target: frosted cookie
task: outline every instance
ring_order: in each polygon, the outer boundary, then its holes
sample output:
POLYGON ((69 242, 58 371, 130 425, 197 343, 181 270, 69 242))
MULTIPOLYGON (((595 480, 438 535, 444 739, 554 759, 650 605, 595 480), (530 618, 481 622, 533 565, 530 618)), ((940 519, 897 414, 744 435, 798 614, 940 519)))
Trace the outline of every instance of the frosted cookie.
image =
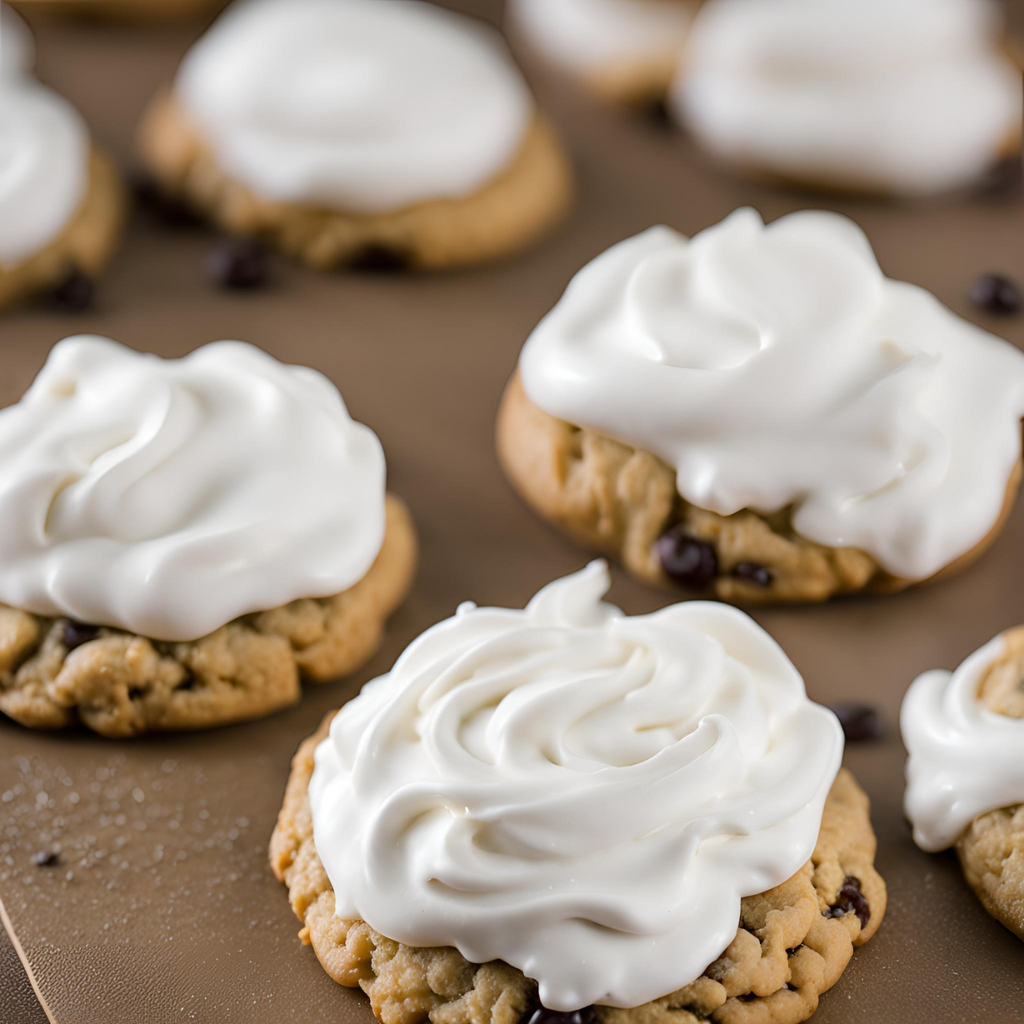
POLYGON ((416 558, 416 536, 405 505, 385 491, 385 462, 380 443, 368 428, 351 420, 336 387, 313 369, 287 366, 242 342, 217 342, 175 361, 138 353, 99 337, 76 337, 59 342, 25 397, 0 415, 0 711, 28 726, 52 728, 80 723, 107 736, 126 736, 152 730, 195 729, 262 716, 298 700, 301 678, 319 682, 357 669, 377 649, 385 620, 409 591, 416 558))
POLYGON ((714 1019, 804 1021, 885 915, 886 890, 873 865, 875 846, 865 794, 840 766, 844 736, 833 713, 807 699, 802 680, 780 648, 746 614, 717 603, 689 602, 633 618, 601 600, 610 583, 606 564, 596 563, 541 590, 523 611, 465 605, 412 643, 388 674, 372 682, 298 751, 271 849, 272 865, 304 926, 301 934, 336 982, 365 990, 378 1019, 389 1024, 517 1024, 539 1007, 567 1013, 591 1007, 600 1022, 714 1019))
POLYGON ((247 0, 232 7, 185 57, 171 91, 155 100, 141 126, 141 155, 159 184, 231 232, 261 236, 315 267, 386 260, 416 269, 445 268, 497 258, 533 241, 562 216, 569 202, 571 175, 567 158, 496 33, 481 24, 417 0, 247 0))
POLYGON ((512 0, 507 13, 510 30, 549 61, 576 77, 603 98, 622 103, 641 105, 663 100, 676 73, 688 31, 698 4, 693 0, 512 0))
POLYGON ((979 180, 1000 158, 1021 154, 1021 73, 1006 52, 999 10, 988 0, 860 0, 708 0, 695 21, 680 74, 672 90, 672 104, 683 124, 704 148, 746 171, 812 187, 915 196, 952 190, 979 180))
POLYGON ((654 228, 613 247, 582 270, 528 340, 499 412, 498 449, 507 473, 527 502, 586 546, 618 555, 633 574, 649 582, 681 585, 736 602, 814 601, 850 591, 895 591, 968 563, 993 539, 1015 497, 1020 474, 1021 417, 1024 412, 1024 354, 952 313, 924 289, 885 278, 862 231, 839 214, 801 211, 766 227, 754 210, 744 208, 691 240, 666 227, 654 228))
POLYGON ((905 810, 919 848, 932 853, 955 846, 966 878, 988 912, 1024 939, 1024 639, 1024 626, 1002 634, 969 657, 955 672, 936 670, 919 675, 908 691, 901 712, 901 729, 908 752, 905 810))
POLYGON ((0 308, 31 295, 61 287, 68 279, 96 276, 109 261, 121 232, 124 205, 120 183, 111 161, 91 143, 88 128, 79 113, 61 97, 37 81, 33 76, 34 48, 32 37, 19 17, 6 7, 0 7, 0 308))

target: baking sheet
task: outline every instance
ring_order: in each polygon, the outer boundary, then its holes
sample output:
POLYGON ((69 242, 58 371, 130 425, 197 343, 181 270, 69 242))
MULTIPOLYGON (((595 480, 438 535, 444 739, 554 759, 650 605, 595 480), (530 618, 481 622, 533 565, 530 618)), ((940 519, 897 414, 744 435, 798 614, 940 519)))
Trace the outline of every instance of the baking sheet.
MULTIPOLYGON (((203 264, 212 236, 204 231, 170 232, 137 215, 93 311, 68 317, 28 308, 0 316, 0 405, 15 401, 38 370, 51 343, 70 333, 99 332, 170 357, 225 336, 253 341, 283 359, 315 366, 339 384, 354 415, 378 431, 388 456, 391 486, 409 501, 422 536, 423 563, 413 597, 392 621, 382 652, 350 681, 308 689, 301 705, 265 721, 200 734, 111 743, 83 733, 39 734, 0 719, 0 896, 52 1019, 64 1024, 161 1024, 172 1021, 372 1024, 366 1000, 333 984, 295 935, 299 927, 265 861, 293 750, 325 714, 386 668, 416 634, 466 600, 520 606, 546 581, 580 567, 588 557, 536 519, 510 492, 493 456, 492 427, 498 400, 524 338, 584 262, 623 237, 661 221, 692 233, 719 220, 738 205, 754 204, 768 220, 803 206, 823 205, 851 214, 865 227, 888 274, 925 285, 956 310, 1024 347, 1024 319, 998 321, 972 310, 966 292, 979 273, 998 269, 1024 278, 1024 205, 1019 190, 923 205, 836 201, 751 185, 721 172, 657 121, 605 109, 547 70, 530 66, 538 94, 565 134, 579 166, 579 200, 570 222, 535 250, 500 265, 446 277, 322 275, 277 262, 274 287, 255 294, 221 294, 207 282, 203 264), (60 864, 37 868, 32 855, 60 847, 60 864)), ((951 855, 927 856, 914 848, 901 813, 903 751, 895 730, 899 703, 910 678, 927 667, 952 667, 999 630, 1024 620, 1024 504, 995 546, 978 565, 951 581, 902 595, 756 613, 794 660, 818 700, 867 699, 881 706, 889 732, 881 743, 848 748, 846 762, 871 794, 881 870, 891 889, 885 925, 823 1000, 815 1022, 1024 1021, 1024 946, 980 909, 951 855)), ((196 28, 141 29, 39 20, 40 73, 86 112, 98 139, 130 167, 131 130, 147 97, 167 79, 196 28)), ((0 1005, 3 1024, 36 1024, 26 977, 5 943, 0 946, 0 988, 22 1002, 0 1005)), ((617 574, 612 597, 633 614, 656 608, 665 598, 617 574)), ((494 17, 498 5, 467 0, 461 8, 494 17)))

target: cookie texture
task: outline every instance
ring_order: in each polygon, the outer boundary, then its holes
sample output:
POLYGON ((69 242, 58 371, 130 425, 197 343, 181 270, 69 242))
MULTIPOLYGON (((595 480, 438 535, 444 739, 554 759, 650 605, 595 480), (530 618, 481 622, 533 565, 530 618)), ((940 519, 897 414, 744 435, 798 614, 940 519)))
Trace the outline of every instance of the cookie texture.
MULTIPOLYGON (((528 504, 584 546, 619 558, 630 572, 643 581, 665 587, 677 586, 663 569, 657 541, 671 530, 710 546, 712 563, 702 590, 722 600, 745 605, 821 601, 837 595, 859 592, 895 592, 915 582, 890 576, 866 553, 856 548, 829 548, 806 539, 793 532, 788 511, 765 517, 747 509, 726 517, 690 505, 678 495, 674 470, 652 454, 550 416, 530 401, 517 371, 507 387, 498 416, 496 447, 507 476, 528 504)), ((983 542, 942 571, 941 577, 969 564, 984 551, 999 532, 1013 505, 1020 479, 1019 463, 1008 485, 1007 498, 1000 520, 983 542)))
POLYGON ((386 620, 408 593, 417 561, 417 540, 409 512, 398 498, 388 494, 385 538, 379 555, 365 576, 347 591, 322 599, 303 599, 275 609, 244 616, 195 641, 176 643, 160 642, 121 631, 43 617, 0 605, 0 712, 31 728, 61 728, 80 723, 107 737, 127 737, 150 731, 193 730, 264 716, 298 701, 301 693, 300 680, 321 681, 354 671, 377 651, 386 620))
POLYGON ((86 192, 77 210, 61 235, 46 247, 29 258, 13 266, 0 266, 0 309, 60 284, 72 271, 80 271, 90 276, 96 275, 106 266, 114 252, 121 233, 126 207, 124 191, 114 165, 106 155, 94 147, 89 156, 89 178, 86 192))
MULTIPOLYGON (((874 867, 876 841, 870 824, 867 798, 850 773, 842 769, 827 799, 818 844, 811 859, 794 877, 772 890, 743 900, 736 938, 698 980, 669 996, 633 1009, 595 1007, 599 1024, 687 1024, 710 1020, 724 1024, 795 1024, 808 1018, 818 1006, 819 995, 836 983, 856 947, 869 940, 880 925, 886 906, 886 888, 874 867)), ((327 736, 331 715, 297 752, 270 851, 272 870, 288 888, 291 905, 303 925, 299 937, 312 948, 328 974, 341 985, 360 988, 368 995, 375 1016, 385 1024, 517 1024, 538 1005, 536 985, 516 969, 500 961, 480 965, 469 963, 453 948, 412 948, 381 935, 361 920, 340 920, 335 914, 334 892, 315 849, 308 791, 316 745, 327 736)))
MULTIPOLYGON (((982 814, 972 822, 957 843, 957 850, 966 879, 988 912, 1024 940, 1024 805, 1017 805, 982 814)), ((980 700, 990 711, 1015 718, 1024 718, 1024 626, 1005 633, 1006 650, 1003 656, 989 667, 981 681, 979 693, 980 700)))
POLYGON ((188 204, 228 232, 261 237, 288 254, 320 269, 359 264, 421 270, 437 270, 489 261, 528 245, 551 227, 567 212, 573 192, 570 163, 552 128, 541 118, 536 119, 515 159, 505 172, 476 193, 457 199, 433 200, 383 214, 365 215, 270 201, 259 196, 221 170, 210 148, 169 93, 154 100, 141 122, 139 138, 142 159, 162 189, 188 204))

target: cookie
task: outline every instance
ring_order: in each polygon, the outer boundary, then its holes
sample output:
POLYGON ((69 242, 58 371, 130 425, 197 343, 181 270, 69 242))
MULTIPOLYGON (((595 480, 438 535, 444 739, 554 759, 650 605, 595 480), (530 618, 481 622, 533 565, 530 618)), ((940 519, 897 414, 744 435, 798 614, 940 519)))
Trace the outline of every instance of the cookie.
POLYGON ((415 529, 402 501, 384 492, 384 456, 373 432, 349 418, 336 388, 313 370, 284 366, 251 346, 221 342, 174 361, 134 353, 105 339, 81 338, 60 343, 22 402, 0 412, 0 471, 9 483, 0 501, 0 711, 29 727, 58 728, 80 723, 106 736, 131 736, 145 731, 195 729, 263 716, 297 701, 301 680, 322 681, 355 671, 378 649, 385 621, 409 592, 417 556, 415 529))
POLYGON ((508 5, 507 18, 510 31, 527 46, 561 69, 582 81, 595 95, 612 102, 642 107, 663 101, 678 70, 689 28, 698 5, 694 0, 559 0, 558 4, 543 0, 514 0, 508 5))
POLYGON ((742 604, 818 601, 852 592, 890 592, 964 568, 996 538, 1015 500, 1020 478, 1020 418, 1024 410, 1024 359, 1016 349, 953 315, 922 290, 883 278, 865 238, 850 221, 830 213, 792 214, 767 228, 747 209, 690 240, 666 228, 653 229, 611 249, 582 271, 528 341, 499 410, 496 447, 508 477, 530 506, 586 547, 618 557, 635 577, 660 586, 676 586, 742 604))
MULTIPOLYGON (((712 904, 729 891, 744 853, 712 884, 687 888, 671 875, 694 870, 690 846, 665 860, 625 837, 655 818, 687 813, 668 792, 660 793, 653 776, 674 768, 693 781, 692 769, 670 759, 697 735, 659 718, 671 737, 614 756, 616 723, 637 713, 621 704, 588 736, 588 710, 627 683, 643 645, 663 652, 667 627, 699 658, 694 630, 730 657, 757 659, 733 631, 759 649, 768 638, 734 609, 697 602, 631 620, 596 602, 608 573, 598 565, 543 590, 523 613, 463 606, 456 618, 431 629, 404 654, 389 677, 376 681, 299 748, 271 845, 271 864, 303 926, 300 935, 335 982, 365 991, 377 1018, 388 1024, 518 1024, 542 1005, 565 1013, 587 1005, 603 984, 635 995, 592 1006, 598 1022, 806 1020, 841 974, 855 949, 873 936, 885 915, 886 889, 874 866, 875 843, 865 794, 833 758, 843 743, 836 722, 807 702, 806 760, 814 806, 797 830, 810 832, 804 862, 764 891, 724 900, 723 931, 706 946, 697 927, 678 945, 674 935, 622 934, 618 927, 642 931, 656 918, 666 930, 665 915, 649 917, 644 894, 663 909, 685 891, 696 905, 710 885, 712 904), (464 926, 463 945, 499 946, 536 928, 527 945, 538 952, 525 972, 500 957, 463 955, 452 943, 403 942, 351 912, 350 901, 374 904, 382 887, 393 909, 403 900, 407 931, 422 912, 433 935, 464 926), (432 753, 419 768, 398 765, 389 738, 408 713, 407 700, 419 700, 432 753), (665 983, 679 960, 707 957, 673 992, 637 1002, 636 992, 665 983), (606 925, 595 934, 583 923, 566 946, 566 917, 583 909, 606 925), (588 757, 612 760, 608 791, 598 794, 588 757), (349 791, 337 757, 355 756, 356 789, 349 791), (552 670, 576 694, 556 696, 544 684, 552 670), (359 870, 357 849, 380 853, 368 875, 359 870), (534 763, 523 737, 540 740, 546 755, 534 763), (422 893, 416 880, 428 872, 438 897, 422 893), (558 778, 576 769, 588 776, 579 787, 558 778), (603 869, 615 875, 603 889, 589 886, 603 869), (374 817, 375 797, 388 789, 391 801, 374 817), (599 651, 612 634, 628 649, 599 651), (617 829, 595 827, 602 807, 617 829), (457 806, 466 796, 464 815, 427 808, 457 806), (360 752, 348 745, 367 724, 360 752), (358 764, 373 748, 376 768, 358 764), (609 686, 613 663, 626 673, 609 686), (489 724, 477 717, 495 700, 489 724), (502 784, 503 764, 519 766, 502 784), (572 676, 568 667, 585 663, 588 671, 572 676), (451 899, 452 915, 440 913, 439 904, 451 899), (626 804, 645 810, 617 816, 626 804), (463 644, 478 644, 467 662, 463 644), (522 880, 537 869, 537 886, 522 880), (461 786, 446 773, 464 774, 461 786), (394 863, 408 858, 405 873, 394 863)), ((722 667, 712 658, 691 683, 708 696, 722 667)), ((776 647, 774 670, 802 688, 798 676, 776 647)), ((776 812, 775 795, 760 794, 758 806, 776 812)), ((669 675, 650 685, 686 686, 669 675)), ((686 802, 713 817, 714 805, 686 802)))
POLYGON ((123 223, 125 206, 122 186, 111 161, 90 142, 88 129, 78 112, 62 98, 36 81, 31 72, 34 55, 31 37, 11 10, 3 9, 4 44, 0 50, 0 132, 7 142, 0 160, 0 221, 5 226, 0 239, 0 308, 59 286, 75 273, 93 277, 103 270, 116 248, 123 223))
POLYGON ((1024 774, 1020 754, 1024 734, 1024 626, 1002 634, 967 659, 955 672, 935 671, 922 674, 909 689, 901 712, 901 726, 908 755, 905 807, 918 845, 929 853, 955 846, 967 881, 989 913, 1024 940, 1024 774))
POLYGON ((229 232, 258 236, 316 268, 367 265, 429 270, 494 260, 536 240, 556 223, 568 208, 572 187, 567 156, 497 36, 484 26, 415 0, 383 4, 362 0, 339 5, 327 0, 251 0, 234 6, 186 56, 172 89, 154 100, 141 125, 139 143, 143 161, 161 187, 229 232), (315 98, 302 87, 310 75, 319 83, 315 98), (361 69, 354 85, 352 66, 361 69))
POLYGON ((822 4, 812 0, 771 0, 767 5, 733 0, 708 0, 694 21, 682 65, 670 92, 670 107, 690 135, 708 152, 747 174, 788 185, 849 193, 916 197, 946 192, 983 181, 992 167, 1005 158, 1020 158, 1022 113, 1020 71, 1004 47, 1005 30, 998 7, 989 0, 961 0, 940 4, 822 4))

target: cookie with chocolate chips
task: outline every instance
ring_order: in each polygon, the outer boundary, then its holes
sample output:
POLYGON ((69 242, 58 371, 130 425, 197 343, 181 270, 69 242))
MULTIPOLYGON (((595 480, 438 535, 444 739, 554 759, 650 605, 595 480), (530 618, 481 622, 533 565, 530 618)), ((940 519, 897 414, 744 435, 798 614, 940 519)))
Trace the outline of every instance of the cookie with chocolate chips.
POLYGON ((385 937, 361 920, 343 920, 335 915, 334 892, 315 848, 308 790, 317 746, 328 735, 330 716, 295 754, 285 799, 271 843, 271 864, 277 878, 287 886, 291 904, 302 925, 299 938, 312 949, 329 975, 341 985, 363 989, 378 1020, 394 1024, 514 1024, 693 1024, 710 1019, 725 1024, 796 1024, 812 1016, 822 995, 837 982, 855 951, 875 934, 886 910, 886 886, 874 867, 876 840, 870 823, 868 799, 848 770, 840 771, 826 802, 817 846, 809 862, 785 884, 743 900, 736 936, 722 955, 692 984, 661 999, 628 1010, 601 1006, 571 1013, 556 1013, 538 1006, 537 985, 518 970, 499 961, 471 964, 453 948, 414 948, 385 937))

